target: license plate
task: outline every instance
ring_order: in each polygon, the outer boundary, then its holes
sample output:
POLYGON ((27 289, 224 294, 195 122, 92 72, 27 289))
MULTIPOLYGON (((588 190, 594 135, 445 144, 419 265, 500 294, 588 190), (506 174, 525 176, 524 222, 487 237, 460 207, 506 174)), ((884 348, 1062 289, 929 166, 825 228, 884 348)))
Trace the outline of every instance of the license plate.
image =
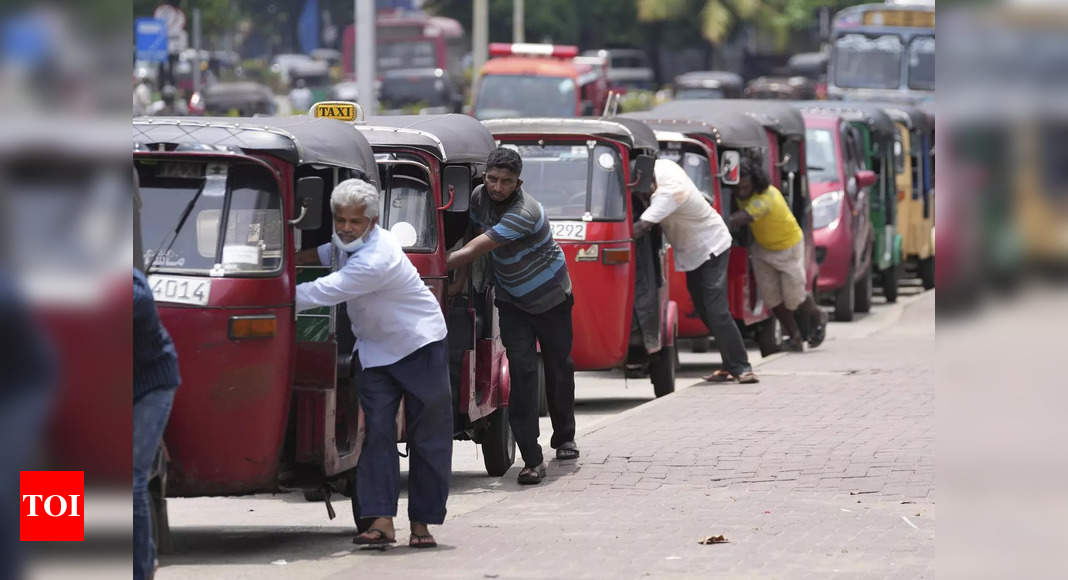
POLYGON ((151 275, 149 279, 149 284, 153 292, 155 301, 197 305, 206 305, 209 301, 211 286, 211 280, 202 278, 174 276, 151 275))
POLYGON ((586 241, 586 222, 572 221, 559 221, 557 222, 551 222, 552 233, 554 238, 558 240, 571 240, 586 241))

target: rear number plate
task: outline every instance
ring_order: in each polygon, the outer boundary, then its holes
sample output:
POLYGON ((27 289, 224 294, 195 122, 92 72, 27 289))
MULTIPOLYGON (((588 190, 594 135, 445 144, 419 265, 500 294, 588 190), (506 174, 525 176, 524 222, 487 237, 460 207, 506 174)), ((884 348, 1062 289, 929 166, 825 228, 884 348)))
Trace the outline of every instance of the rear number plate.
POLYGON ((551 222, 552 233, 554 238, 558 240, 570 240, 585 241, 586 237, 587 223, 578 221, 561 221, 557 222, 551 222))
POLYGON ((206 305, 209 301, 211 285, 211 279, 175 276, 160 276, 154 275, 149 277, 149 284, 153 292, 155 301, 199 305, 206 305))

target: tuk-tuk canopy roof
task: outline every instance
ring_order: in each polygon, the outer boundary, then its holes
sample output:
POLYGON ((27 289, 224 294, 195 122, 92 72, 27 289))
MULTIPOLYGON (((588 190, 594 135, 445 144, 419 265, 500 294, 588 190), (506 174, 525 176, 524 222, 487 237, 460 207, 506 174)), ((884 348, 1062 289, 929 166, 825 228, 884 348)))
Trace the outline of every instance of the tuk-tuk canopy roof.
POLYGON ((700 132, 681 128, 687 123, 697 122, 701 125, 692 125, 696 129, 702 125, 714 127, 718 131, 721 144, 734 148, 768 148, 768 139, 760 123, 750 116, 737 112, 727 111, 717 106, 725 100, 682 100, 670 101, 659 106, 650 111, 632 114, 641 119, 654 119, 658 122, 649 121, 656 129, 666 129, 670 126, 674 126, 685 132, 700 132))
POLYGON ((880 103, 879 106, 896 122, 902 122, 912 131, 916 131, 920 133, 926 133, 931 131, 931 124, 927 113, 917 107, 910 105, 894 103, 880 103))
POLYGON ((716 106, 728 111, 746 113, 761 123, 764 127, 782 135, 793 137, 803 137, 805 133, 805 127, 803 117, 790 103, 778 100, 740 99, 724 99, 716 102, 716 106))
POLYGON ((727 86, 734 87, 740 90, 744 83, 743 78, 738 74, 728 71, 692 71, 678 75, 675 79, 676 86, 699 87, 710 87, 727 86))
POLYGON ((647 126, 656 131, 671 131, 689 134, 696 134, 709 136, 719 145, 731 148, 743 149, 752 148, 766 148, 768 144, 767 136, 760 124, 748 116, 728 113, 719 113, 709 106, 710 100, 691 101, 695 106, 688 110, 678 109, 671 115, 661 113, 659 108, 651 111, 628 113, 624 116, 641 119, 647 126), (697 107, 698 102, 704 106, 697 107))
POLYGON ((868 102, 824 101, 800 101, 793 105, 801 110, 817 112, 824 111, 840 114, 844 119, 863 122, 870 126, 872 131, 884 139, 893 139, 896 134, 896 130, 893 122, 889 115, 879 106, 868 102))
POLYGON ((287 117, 226 118, 222 117, 142 117, 133 120, 134 144, 154 151, 159 144, 236 148, 246 152, 261 152, 271 154, 296 164, 322 164, 357 169, 373 182, 378 183, 377 170, 372 149, 366 138, 350 124, 335 120, 300 115, 287 117))
POLYGON ((458 114, 433 115, 378 116, 367 119, 364 125, 355 125, 373 146, 402 146, 415 147, 429 152, 445 163, 484 163, 496 146, 493 136, 487 128, 471 116, 458 114))
POLYGON ((610 138, 624 143, 631 149, 641 149, 653 152, 660 150, 654 131, 640 121, 632 118, 613 117, 609 119, 577 118, 549 118, 503 119, 486 120, 481 122, 495 135, 501 134, 588 135, 610 138))

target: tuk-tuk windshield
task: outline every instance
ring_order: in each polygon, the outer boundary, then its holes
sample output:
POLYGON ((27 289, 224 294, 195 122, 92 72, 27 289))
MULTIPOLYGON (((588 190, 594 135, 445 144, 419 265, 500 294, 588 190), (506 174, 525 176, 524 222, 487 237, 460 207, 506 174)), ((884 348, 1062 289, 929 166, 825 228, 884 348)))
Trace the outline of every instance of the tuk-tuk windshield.
POLYGON ((153 272, 201 275, 237 275, 273 273, 279 271, 282 265, 284 231, 280 195, 275 177, 266 169, 255 164, 220 160, 184 160, 138 159, 136 163, 143 206, 141 215, 146 267, 153 272), (192 205, 175 238, 174 232, 192 201, 192 205))
POLYGON ((519 117, 576 117, 577 98, 575 81, 571 78, 563 77, 494 74, 484 76, 480 79, 473 115, 479 119, 489 119, 519 117))
POLYGON ((382 165, 380 171, 383 185, 382 214, 381 220, 384 227, 394 233, 406 251, 427 252, 435 250, 437 243, 434 198, 428 176, 419 168, 409 165, 382 165))
POLYGON ((835 144, 834 135, 830 130, 822 129, 806 129, 807 174, 810 182, 819 183, 830 183, 839 181, 838 168, 838 150, 835 144))
POLYGON ((608 145, 598 144, 591 148, 584 144, 532 144, 516 146, 523 160, 523 189, 541 203, 550 219, 582 219, 588 210, 593 219, 620 220, 624 218, 626 210, 621 159, 618 151, 608 145))
POLYGON ((899 88, 901 73, 901 62, 904 50, 900 36, 892 34, 871 37, 861 34, 847 34, 837 39, 834 48, 835 53, 834 80, 838 86, 847 88, 894 89, 899 88))

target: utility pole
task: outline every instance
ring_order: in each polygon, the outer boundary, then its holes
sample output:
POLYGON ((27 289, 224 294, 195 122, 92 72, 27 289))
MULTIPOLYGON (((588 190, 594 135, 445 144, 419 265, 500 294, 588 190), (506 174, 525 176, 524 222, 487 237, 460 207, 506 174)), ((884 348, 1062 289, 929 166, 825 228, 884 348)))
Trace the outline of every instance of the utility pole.
POLYGON ((376 61, 375 54, 375 0, 354 0, 356 42, 355 43, 355 74, 357 82, 358 99, 365 116, 375 115, 375 105, 374 82, 376 73, 375 68, 376 61))
POLYGON ((196 94, 200 92, 201 88, 201 12, 199 8, 194 8, 192 14, 192 26, 194 55, 193 65, 194 69, 193 74, 193 93, 196 94))
POLYGON ((524 0, 513 0, 513 35, 512 39, 513 43, 521 43, 525 42, 524 15, 524 0))
POLYGON ((488 46, 489 42, 488 33, 489 8, 488 4, 488 0, 474 0, 473 5, 474 12, 473 17, 472 46, 473 64, 474 69, 473 79, 477 81, 479 72, 488 58, 488 46))

